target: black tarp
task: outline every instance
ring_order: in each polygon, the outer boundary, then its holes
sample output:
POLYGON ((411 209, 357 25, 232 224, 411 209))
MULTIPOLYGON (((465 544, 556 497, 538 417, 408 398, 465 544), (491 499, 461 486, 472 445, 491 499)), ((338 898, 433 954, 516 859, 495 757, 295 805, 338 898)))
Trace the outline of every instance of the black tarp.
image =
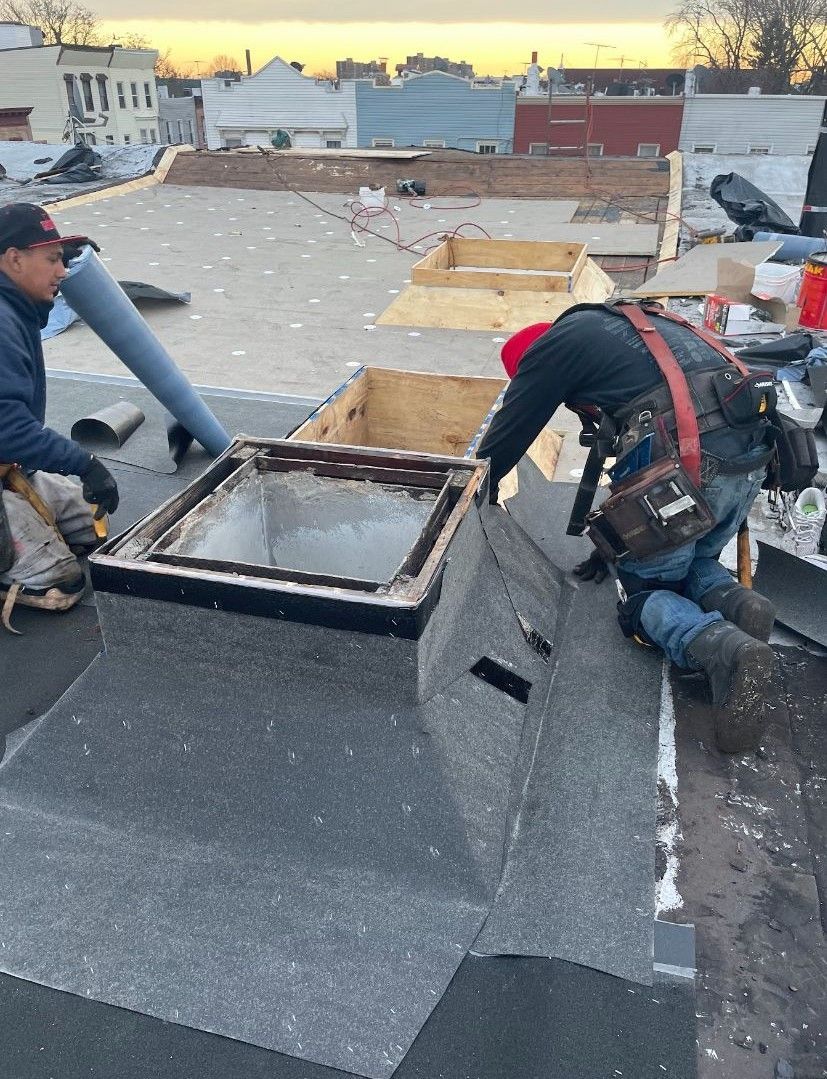
POLYGON ((738 173, 720 174, 714 178, 710 187, 710 195, 724 210, 730 220, 740 227, 735 233, 739 239, 750 240, 755 231, 765 231, 792 234, 797 234, 799 229, 778 204, 738 173))
POLYGON ((827 130, 824 123, 827 118, 827 106, 826 106, 819 135, 809 168, 807 186, 800 222, 800 232, 804 235, 820 238, 824 236, 827 228, 827 130))

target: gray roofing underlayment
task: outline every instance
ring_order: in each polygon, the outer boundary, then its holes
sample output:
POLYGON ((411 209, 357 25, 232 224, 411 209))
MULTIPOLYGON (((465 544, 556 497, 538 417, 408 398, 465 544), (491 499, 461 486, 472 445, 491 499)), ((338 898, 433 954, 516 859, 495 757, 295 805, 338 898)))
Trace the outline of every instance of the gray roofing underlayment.
MULTIPOLYGON (((0 967, 14 977, 276 1051, 272 1067, 291 1057, 366 1076, 438 1074, 422 1064, 424 1047, 476 976, 503 986, 491 1009, 510 999, 505 955, 525 973, 514 985, 522 1012, 533 1015, 532 991, 556 1001, 561 1016, 584 993, 577 1046, 551 1021, 565 1070, 551 1072, 547 1047, 516 1046, 509 1051, 513 1075, 667 1074, 694 1075, 692 981, 658 986, 655 1012, 643 1009, 653 984, 656 782, 660 662, 619 642, 612 622, 613 592, 575 584, 567 572, 585 542, 560 539, 574 487, 548 484, 528 461, 511 516, 484 503, 468 511, 449 548, 438 601, 418 642, 107 591, 96 595, 105 649, 46 715, 17 735, 0 770, 6 860, 0 891, 4 920, 0 967), (586 1017, 590 998, 620 1017, 631 1004, 628 1039, 600 1041, 601 1018, 586 1017), (529 684, 527 702, 471 671, 481 659, 529 684), (535 976, 558 987, 531 990, 535 976)), ((166 442, 161 411, 134 382, 50 378, 50 422, 61 431, 80 415, 125 396, 148 414, 137 434, 166 442)), ((114 464, 124 501, 112 524, 119 531, 189 483, 209 460, 195 449, 176 473, 148 471, 133 447, 130 462, 114 464)), ((205 397, 229 430, 279 437, 311 409, 307 401, 212 395, 205 397)), ((659 970, 685 964, 660 955, 659 970)), ((485 1016, 465 1019, 466 1038, 485 1016)), ((1 646, 26 649, 25 637, 1 646)))
POLYGON ((47 171, 71 146, 67 144, 45 144, 29 142, 0 141, 0 163, 7 173, 0 181, 0 205, 15 202, 51 202, 72 197, 138 177, 150 172, 165 147, 156 145, 95 146, 94 150, 102 158, 97 180, 84 183, 44 183, 34 179, 34 175, 47 171))

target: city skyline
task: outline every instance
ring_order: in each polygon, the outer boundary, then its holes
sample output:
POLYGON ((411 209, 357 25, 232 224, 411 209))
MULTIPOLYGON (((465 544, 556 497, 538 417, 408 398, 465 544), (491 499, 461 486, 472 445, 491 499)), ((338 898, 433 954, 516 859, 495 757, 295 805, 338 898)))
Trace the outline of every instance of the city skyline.
POLYGON ((206 20, 197 22, 163 19, 146 20, 101 18, 104 30, 114 41, 129 34, 141 34, 163 54, 169 49, 172 62, 181 66, 199 65, 201 72, 216 55, 232 55, 243 69, 245 48, 251 49, 253 70, 257 70, 277 55, 287 61, 301 61, 308 71, 335 71, 336 60, 348 57, 365 62, 387 56, 389 72, 411 54, 439 55, 472 63, 478 75, 520 74, 530 62, 531 52, 537 50, 542 67, 559 65, 562 56, 567 67, 591 67, 600 44, 598 66, 639 68, 641 64, 652 67, 672 66, 674 41, 665 33, 662 21, 591 23, 527 23, 479 22, 475 23, 377 22, 307 22, 291 21, 252 23, 245 21, 221 22, 206 20))

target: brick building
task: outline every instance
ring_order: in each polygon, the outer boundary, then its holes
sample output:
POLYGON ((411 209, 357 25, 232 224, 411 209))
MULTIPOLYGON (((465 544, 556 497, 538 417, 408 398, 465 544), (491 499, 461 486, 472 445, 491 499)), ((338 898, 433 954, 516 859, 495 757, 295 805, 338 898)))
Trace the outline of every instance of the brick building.
POLYGON ((606 97, 587 99, 581 96, 554 95, 550 97, 518 97, 516 103, 513 153, 522 154, 575 156, 585 154, 587 143, 590 156, 624 156, 661 157, 678 148, 684 105, 684 97, 606 97))
POLYGON ((0 141, 33 141, 29 117, 33 106, 16 108, 0 108, 0 141))

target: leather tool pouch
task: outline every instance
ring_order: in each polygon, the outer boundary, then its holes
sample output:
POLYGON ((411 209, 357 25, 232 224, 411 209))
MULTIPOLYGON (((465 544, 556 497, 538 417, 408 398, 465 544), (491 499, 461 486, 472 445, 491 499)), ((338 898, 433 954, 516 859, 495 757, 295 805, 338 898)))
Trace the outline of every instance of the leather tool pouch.
POLYGON ((752 372, 745 376, 740 374, 734 367, 730 366, 715 373, 712 382, 723 416, 729 426, 735 429, 746 429, 754 426, 763 418, 767 417, 775 408, 777 398, 771 374, 766 372, 752 372))
POLYGON ((769 465, 767 479, 763 485, 766 490, 779 489, 785 492, 798 491, 810 486, 819 466, 817 449, 813 431, 799 426, 795 420, 781 413, 776 413, 773 418, 773 429, 775 440, 775 454, 769 465))
POLYGON ((621 483, 610 485, 610 496, 587 518, 589 538, 601 552, 615 559, 629 555, 635 558, 645 558, 669 552, 705 535, 716 523, 704 497, 691 481, 680 460, 667 455, 621 483))

